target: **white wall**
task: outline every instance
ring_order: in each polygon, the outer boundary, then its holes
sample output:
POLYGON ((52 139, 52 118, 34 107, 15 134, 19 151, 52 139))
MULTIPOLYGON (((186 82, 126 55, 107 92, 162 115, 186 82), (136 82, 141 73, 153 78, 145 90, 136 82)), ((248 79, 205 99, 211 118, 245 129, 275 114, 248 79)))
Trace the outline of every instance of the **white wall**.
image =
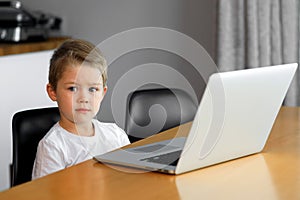
POLYGON ((12 145, 11 120, 14 113, 20 110, 31 108, 52 106, 55 105, 48 97, 46 93, 46 89, 49 59, 53 51, 43 51, 43 52, 23 54, 19 55, 7 56, 0 57, 1 76, 0 83, 1 98, 0 103, 0 125, 0 191, 9 188, 10 181, 9 176, 9 164, 11 163, 12 153, 12 145))

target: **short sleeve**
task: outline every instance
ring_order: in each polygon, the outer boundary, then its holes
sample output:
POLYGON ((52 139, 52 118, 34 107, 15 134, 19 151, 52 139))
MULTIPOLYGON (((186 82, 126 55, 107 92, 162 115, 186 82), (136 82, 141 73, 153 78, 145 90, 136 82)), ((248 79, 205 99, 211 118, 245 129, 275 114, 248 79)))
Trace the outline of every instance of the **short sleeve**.
POLYGON ((120 146, 124 146, 130 144, 130 142, 128 136, 125 131, 115 124, 114 123, 114 127, 117 133, 118 131, 119 135, 118 133, 119 137, 120 146))
POLYGON ((32 175, 32 179, 35 179, 46 175, 60 170, 65 168, 64 162, 64 158, 63 154, 59 148, 52 141, 42 140, 41 140, 38 146, 35 162, 34 163, 32 175))

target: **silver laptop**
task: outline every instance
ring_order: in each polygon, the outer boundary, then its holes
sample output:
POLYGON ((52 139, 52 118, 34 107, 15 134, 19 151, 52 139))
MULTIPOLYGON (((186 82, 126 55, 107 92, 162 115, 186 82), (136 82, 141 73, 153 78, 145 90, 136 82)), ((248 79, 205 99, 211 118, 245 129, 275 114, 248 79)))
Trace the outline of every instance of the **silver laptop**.
MULTIPOLYGON (((99 162, 130 167, 173 174, 179 174, 219 163, 260 152, 264 147, 275 120, 292 80, 297 68, 297 63, 251 69, 212 74, 210 77, 187 137, 176 137, 170 140, 166 140, 150 144, 126 149, 121 149, 93 157, 99 162)), ((179 126, 178 133, 181 131, 179 126)))

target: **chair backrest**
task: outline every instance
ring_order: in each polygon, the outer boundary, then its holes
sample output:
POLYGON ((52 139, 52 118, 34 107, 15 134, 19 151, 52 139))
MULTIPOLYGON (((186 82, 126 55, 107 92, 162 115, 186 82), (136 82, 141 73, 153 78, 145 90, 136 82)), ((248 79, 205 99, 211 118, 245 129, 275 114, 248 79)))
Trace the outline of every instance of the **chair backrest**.
POLYGON ((39 142, 53 125, 58 122, 60 118, 59 111, 57 107, 52 107, 50 108, 44 108, 28 110, 18 112, 14 114, 12 121, 13 150, 13 159, 11 167, 11 187, 31 180, 32 169, 36 154, 37 148, 39 142))
POLYGON ((187 93, 178 89, 174 89, 163 88, 159 89, 151 89, 135 91, 128 96, 127 103, 125 126, 125 130, 128 135, 130 141, 134 142, 142 139, 187 122, 193 120, 197 109, 197 105, 187 93))

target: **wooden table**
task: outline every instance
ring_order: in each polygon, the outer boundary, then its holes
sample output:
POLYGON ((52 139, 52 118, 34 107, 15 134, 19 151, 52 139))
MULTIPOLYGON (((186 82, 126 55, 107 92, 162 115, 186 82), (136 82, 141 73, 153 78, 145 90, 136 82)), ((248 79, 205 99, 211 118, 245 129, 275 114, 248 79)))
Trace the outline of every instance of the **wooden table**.
MULTIPOLYGON (((262 153, 234 160, 177 176, 163 174, 152 172, 146 172, 121 168, 115 168, 90 160, 64 170, 30 182, 21 185, 0 193, 0 199, 15 200, 19 199, 42 200, 53 199, 58 200, 77 199, 81 200, 88 199, 186 199, 282 199, 300 199, 300 108, 283 107, 280 112, 267 143, 262 153)), ((135 145, 172 136, 177 128, 165 132, 163 135, 156 136, 134 144, 135 145)))

